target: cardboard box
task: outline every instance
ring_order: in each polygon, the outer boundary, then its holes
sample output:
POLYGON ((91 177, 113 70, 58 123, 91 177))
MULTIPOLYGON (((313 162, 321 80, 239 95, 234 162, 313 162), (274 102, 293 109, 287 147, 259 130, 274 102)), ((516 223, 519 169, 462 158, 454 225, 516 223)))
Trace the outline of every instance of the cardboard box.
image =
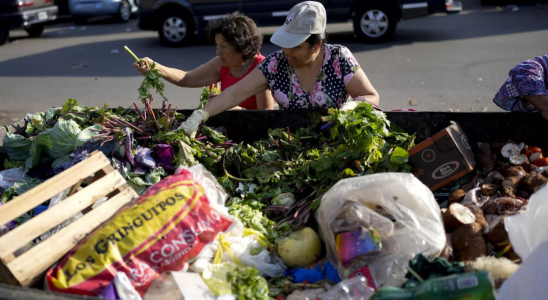
POLYGON ((430 138, 417 145, 409 150, 409 163, 415 170, 414 175, 433 191, 452 183, 469 173, 475 168, 476 164, 470 142, 457 123, 452 121, 451 125, 430 138))

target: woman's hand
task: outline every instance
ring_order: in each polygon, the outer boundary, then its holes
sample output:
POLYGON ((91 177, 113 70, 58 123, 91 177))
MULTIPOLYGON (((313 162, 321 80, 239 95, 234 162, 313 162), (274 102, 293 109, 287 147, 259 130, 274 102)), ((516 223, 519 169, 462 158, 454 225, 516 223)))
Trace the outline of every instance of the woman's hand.
POLYGON ((133 65, 143 76, 148 72, 149 72, 153 62, 150 58, 146 57, 139 60, 141 61, 138 62, 134 62, 133 65))
POLYGON ((524 96, 524 98, 528 101, 536 108, 541 112, 543 117, 548 120, 548 95, 539 95, 537 96, 524 96))
POLYGON ((190 137, 194 138, 198 129, 200 124, 206 121, 209 117, 209 113, 203 109, 199 109, 194 111, 190 117, 178 127, 178 130, 184 130, 185 134, 190 137))

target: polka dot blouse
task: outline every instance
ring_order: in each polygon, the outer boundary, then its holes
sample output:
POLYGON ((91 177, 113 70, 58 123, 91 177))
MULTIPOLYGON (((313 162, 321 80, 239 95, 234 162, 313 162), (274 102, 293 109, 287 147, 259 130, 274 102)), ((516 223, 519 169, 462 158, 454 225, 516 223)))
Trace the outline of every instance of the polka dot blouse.
POLYGON ((289 65, 283 51, 278 51, 271 54, 257 66, 266 79, 274 97, 281 109, 290 110, 320 109, 331 108, 338 108, 346 102, 348 97, 346 86, 360 66, 349 49, 343 46, 326 44, 324 60, 320 72, 313 89, 309 94, 303 91, 294 71, 293 67, 289 65))

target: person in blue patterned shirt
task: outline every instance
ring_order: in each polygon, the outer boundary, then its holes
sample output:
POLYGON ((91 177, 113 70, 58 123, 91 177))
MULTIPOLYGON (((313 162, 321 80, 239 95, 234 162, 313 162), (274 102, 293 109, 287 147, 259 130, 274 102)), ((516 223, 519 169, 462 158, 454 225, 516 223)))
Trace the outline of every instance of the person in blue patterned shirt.
POLYGON ((542 112, 543 117, 548 119, 548 54, 521 62, 509 72, 509 77, 496 94, 493 100, 498 106, 507 111, 522 112, 542 112))

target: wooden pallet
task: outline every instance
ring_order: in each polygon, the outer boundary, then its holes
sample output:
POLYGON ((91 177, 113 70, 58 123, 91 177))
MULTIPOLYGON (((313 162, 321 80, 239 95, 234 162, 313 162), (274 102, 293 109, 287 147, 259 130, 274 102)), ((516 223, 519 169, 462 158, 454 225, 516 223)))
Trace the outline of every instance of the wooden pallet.
POLYGON ((66 189, 71 188, 67 199, 48 209, 15 229, 0 237, 0 283, 13 285, 28 286, 40 280, 45 271, 72 249, 79 242, 99 226, 115 214, 118 210, 138 197, 135 191, 127 185, 125 179, 111 165, 109 161, 102 152, 94 151, 89 158, 81 162, 12 200, 0 208, 0 224, 5 224, 40 205, 66 189), (21 253, 15 253, 34 240, 71 217, 81 211, 84 215, 44 241, 21 253), (91 207, 96 201, 105 196, 109 196, 108 200, 92 211, 91 207), (89 185, 78 191, 81 184, 92 175, 93 177, 89 185))

